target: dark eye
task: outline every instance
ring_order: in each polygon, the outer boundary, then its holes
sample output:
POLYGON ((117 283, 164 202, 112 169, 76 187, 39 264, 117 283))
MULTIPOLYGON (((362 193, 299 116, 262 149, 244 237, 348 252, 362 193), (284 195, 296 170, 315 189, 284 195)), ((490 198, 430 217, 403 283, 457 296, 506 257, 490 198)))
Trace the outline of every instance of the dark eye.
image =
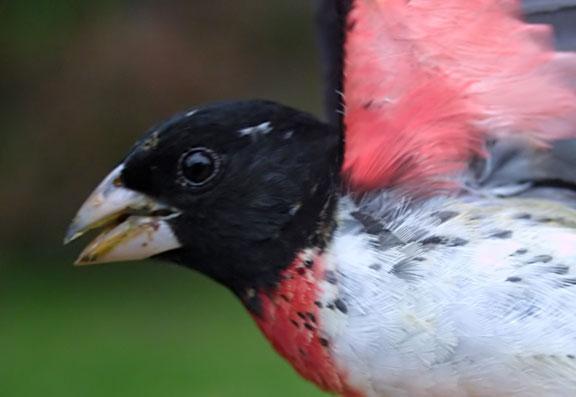
POLYGON ((220 170, 221 161, 219 156, 211 150, 206 148, 195 148, 183 155, 180 164, 180 171, 185 183, 194 187, 201 187, 205 185, 216 177, 220 170))

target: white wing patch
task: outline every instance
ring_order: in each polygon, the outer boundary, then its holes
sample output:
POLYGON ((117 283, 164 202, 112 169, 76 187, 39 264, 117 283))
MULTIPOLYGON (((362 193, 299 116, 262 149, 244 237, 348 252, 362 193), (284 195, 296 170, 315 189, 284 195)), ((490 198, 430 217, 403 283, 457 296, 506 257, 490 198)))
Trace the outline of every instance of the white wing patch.
POLYGON ((238 131, 241 136, 254 136, 265 135, 273 131, 273 128, 270 122, 268 121, 255 126, 248 127, 241 129, 238 131))

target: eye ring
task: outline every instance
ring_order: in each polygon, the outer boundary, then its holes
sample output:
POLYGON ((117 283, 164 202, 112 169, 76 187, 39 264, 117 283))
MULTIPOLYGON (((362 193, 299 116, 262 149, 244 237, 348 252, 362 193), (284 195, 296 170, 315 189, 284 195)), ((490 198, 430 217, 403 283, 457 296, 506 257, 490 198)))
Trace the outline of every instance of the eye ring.
POLYGON ((185 152, 180 158, 178 172, 179 175, 178 180, 182 186, 196 188, 201 188, 206 186, 211 182, 213 182, 220 173, 222 166, 222 158, 214 151, 205 147, 195 147, 185 152))

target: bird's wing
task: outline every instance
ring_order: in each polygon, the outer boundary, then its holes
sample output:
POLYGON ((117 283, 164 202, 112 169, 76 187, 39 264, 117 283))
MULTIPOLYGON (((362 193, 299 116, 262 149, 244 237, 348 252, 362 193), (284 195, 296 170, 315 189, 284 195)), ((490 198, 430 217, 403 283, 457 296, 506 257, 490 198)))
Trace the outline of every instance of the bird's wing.
MULTIPOLYGON (((332 83, 328 103, 333 110, 340 101, 343 116, 332 119, 344 123, 345 151, 343 170, 353 191, 363 192, 388 187, 413 189, 428 195, 441 189, 453 188, 472 178, 475 182, 505 184, 509 181, 539 179, 576 181, 571 165, 576 165, 576 155, 561 156, 568 146, 557 144, 576 137, 576 53, 554 51, 552 28, 546 24, 528 24, 522 18, 521 2, 514 0, 327 0, 322 3, 319 15, 324 34, 330 66, 327 71, 332 83)), ((551 2, 532 0, 525 4, 527 10, 538 14, 539 10, 553 11, 576 2, 567 0, 550 9, 551 2)))

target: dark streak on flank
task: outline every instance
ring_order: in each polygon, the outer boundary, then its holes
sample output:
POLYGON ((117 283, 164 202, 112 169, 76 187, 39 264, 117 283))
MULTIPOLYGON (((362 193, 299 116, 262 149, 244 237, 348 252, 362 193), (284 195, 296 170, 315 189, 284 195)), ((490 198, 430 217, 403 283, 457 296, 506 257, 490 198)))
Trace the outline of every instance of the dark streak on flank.
POLYGON ((377 264, 373 264, 368 267, 371 269, 377 271, 381 270, 382 266, 381 265, 376 263, 377 264))
POLYGON ((517 282, 521 282, 522 280, 522 278, 517 276, 511 276, 513 277, 509 277, 505 280, 508 282, 517 283, 517 282))

